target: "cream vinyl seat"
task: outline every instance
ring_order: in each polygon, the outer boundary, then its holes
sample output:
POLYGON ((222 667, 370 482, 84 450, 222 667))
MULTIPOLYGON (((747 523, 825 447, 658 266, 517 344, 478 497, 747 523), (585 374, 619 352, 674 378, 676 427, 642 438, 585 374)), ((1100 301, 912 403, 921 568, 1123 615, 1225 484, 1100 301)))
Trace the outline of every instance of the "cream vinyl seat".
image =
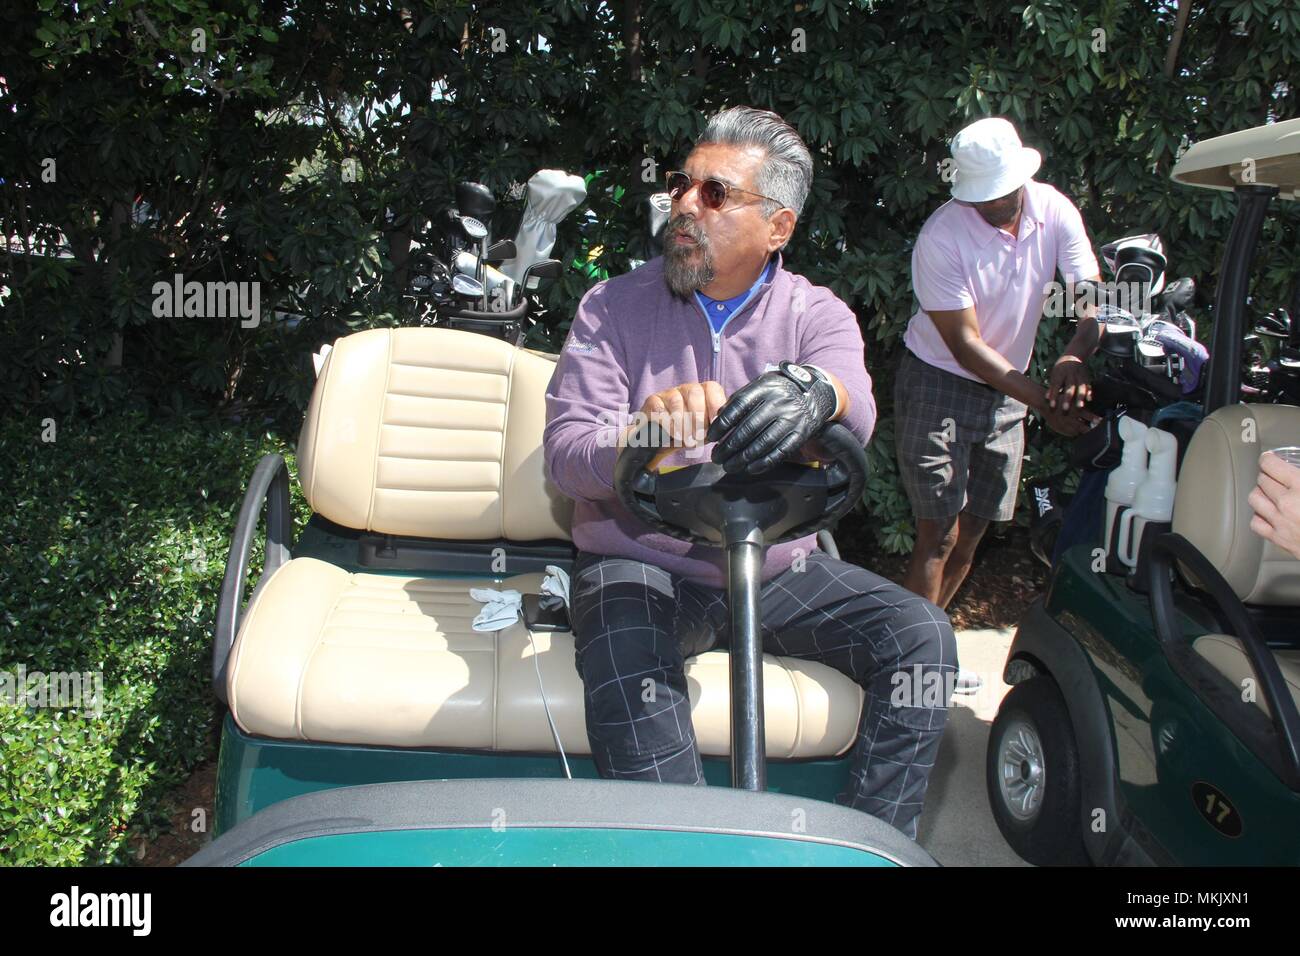
MULTIPOLYGON (((1282 405, 1237 405, 1220 407, 1199 425, 1188 447, 1179 473, 1171 529, 1190 541, 1216 567, 1242 603, 1259 607, 1300 607, 1300 561, 1249 529, 1253 511, 1247 499, 1257 480, 1259 454, 1265 449, 1300 444, 1300 408, 1282 405)), ((1205 634, 1194 640, 1193 649, 1238 688, 1246 678, 1258 678, 1240 641, 1233 635, 1205 634)), ((1300 708, 1300 646, 1272 651, 1293 699, 1300 708)), ((1254 703, 1268 715, 1269 709, 1262 695, 1256 695, 1254 703)))
MULTIPOLYGON (((468 596, 471 586, 539 591, 541 573, 484 577, 362 571, 300 556, 278 567, 255 592, 240 624, 229 658, 226 691, 233 718, 244 732, 273 738, 385 746, 554 753, 539 689, 538 671, 566 753, 589 754, 581 681, 575 669, 572 633, 528 632, 520 622, 498 632, 475 632, 470 623, 482 606, 468 596)), ((299 483, 312 509, 333 523, 361 531, 490 544, 569 538, 571 503, 545 479, 541 443, 545 412, 544 394, 555 360, 483 335, 447 329, 406 328, 366 330, 337 340, 320 372, 298 442, 299 483)), ((847 677, 823 664, 764 655, 767 752, 772 759, 827 757, 847 752, 854 740, 864 692, 847 677)), ((686 668, 694 722, 702 754, 729 754, 729 670, 725 651, 711 651, 688 660, 686 668)))

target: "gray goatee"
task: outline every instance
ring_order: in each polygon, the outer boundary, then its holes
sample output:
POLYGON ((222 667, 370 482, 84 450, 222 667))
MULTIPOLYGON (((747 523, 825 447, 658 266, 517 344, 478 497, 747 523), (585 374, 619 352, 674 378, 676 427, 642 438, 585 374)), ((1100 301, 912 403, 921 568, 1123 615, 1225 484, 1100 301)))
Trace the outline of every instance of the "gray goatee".
POLYGON ((696 239, 696 246, 679 246, 675 240, 674 233, 685 224, 680 220, 665 228, 664 263, 665 279, 672 294, 688 302, 692 293, 710 284, 716 278, 710 249, 705 239, 687 224, 684 229, 685 234, 696 239))

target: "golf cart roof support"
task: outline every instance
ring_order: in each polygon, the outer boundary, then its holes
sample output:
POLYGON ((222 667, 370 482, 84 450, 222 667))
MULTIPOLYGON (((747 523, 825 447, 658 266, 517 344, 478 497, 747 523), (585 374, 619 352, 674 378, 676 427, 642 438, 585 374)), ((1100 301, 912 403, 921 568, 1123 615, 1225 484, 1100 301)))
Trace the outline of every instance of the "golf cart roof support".
POLYGON ((1204 408, 1207 416, 1218 408, 1237 402, 1240 392, 1240 373, 1243 342, 1242 328, 1252 264, 1268 205, 1279 191, 1275 185, 1237 185, 1235 190, 1239 203, 1227 241, 1216 291, 1213 340, 1211 347, 1204 408))

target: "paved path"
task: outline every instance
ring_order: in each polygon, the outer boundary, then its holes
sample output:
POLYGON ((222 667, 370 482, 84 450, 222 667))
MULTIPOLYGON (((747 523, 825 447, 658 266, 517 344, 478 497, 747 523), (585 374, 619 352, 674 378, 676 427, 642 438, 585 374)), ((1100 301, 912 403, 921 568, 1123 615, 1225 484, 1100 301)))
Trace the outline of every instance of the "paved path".
POLYGON ((939 757, 929 783, 926 804, 919 825, 918 842, 944 866, 1027 866, 1002 839, 989 808, 985 780, 985 764, 990 726, 1008 686, 1001 681, 1003 667, 1015 629, 1011 628, 1000 630, 970 630, 957 632, 958 652, 963 669, 976 671, 983 679, 985 687, 976 695, 955 695, 939 757))

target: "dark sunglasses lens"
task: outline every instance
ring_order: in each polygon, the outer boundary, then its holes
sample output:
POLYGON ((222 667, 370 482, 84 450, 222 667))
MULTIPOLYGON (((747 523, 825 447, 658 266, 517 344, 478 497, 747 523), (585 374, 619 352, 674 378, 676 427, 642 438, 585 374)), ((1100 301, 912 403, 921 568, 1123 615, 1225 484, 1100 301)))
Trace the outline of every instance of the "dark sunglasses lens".
MULTIPOLYGON (((700 199, 707 208, 718 209, 726 202, 727 190, 725 184, 711 178, 700 183, 700 199)), ((693 181, 686 173, 671 173, 666 178, 666 188, 672 200, 679 201, 691 187, 693 181)))
POLYGON ((725 203, 727 191, 725 185, 716 180, 711 179, 704 181, 701 187, 701 197, 706 206, 713 209, 718 209, 725 203))

